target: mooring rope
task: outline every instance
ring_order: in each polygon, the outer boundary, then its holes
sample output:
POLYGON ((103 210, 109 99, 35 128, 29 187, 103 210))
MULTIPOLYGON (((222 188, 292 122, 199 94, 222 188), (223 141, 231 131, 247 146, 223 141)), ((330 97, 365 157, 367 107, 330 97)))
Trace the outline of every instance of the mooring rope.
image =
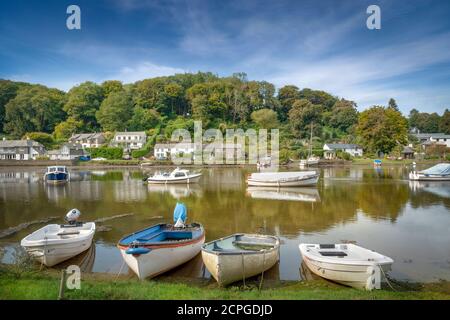
POLYGON ((121 273, 123 268, 125 264, 125 260, 123 260, 122 264, 119 271, 116 276, 114 282, 117 281, 118 278, 121 273))
POLYGON ((265 253, 266 253, 264 250, 263 257, 263 270, 261 276, 261 278, 259 286, 259 291, 261 290, 263 282, 264 277, 265 265, 265 253))
POLYGON ((242 261, 242 268, 243 282, 244 288, 246 287, 245 280, 245 266, 244 259, 244 255, 245 254, 241 253, 242 261))
POLYGON ((378 265, 378 266, 383 274, 388 284, 393 291, 397 291, 398 290, 394 289, 389 280, 387 276, 381 266, 382 265, 378 265))

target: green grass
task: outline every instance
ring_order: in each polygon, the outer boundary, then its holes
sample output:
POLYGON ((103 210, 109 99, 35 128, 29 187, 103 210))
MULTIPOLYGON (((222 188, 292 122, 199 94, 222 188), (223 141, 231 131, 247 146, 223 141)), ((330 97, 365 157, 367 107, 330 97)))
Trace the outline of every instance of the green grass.
MULTIPOLYGON (((321 280, 317 280, 305 282, 276 282, 272 284, 266 282, 263 289, 259 291, 256 282, 251 282, 247 288, 235 287, 219 288, 213 281, 199 280, 162 280, 144 281, 125 279, 116 280, 111 276, 89 274, 82 278, 81 290, 66 290, 65 299, 162 299, 236 299, 240 300, 253 299, 262 299, 266 300, 287 299, 291 300, 304 299, 412 299, 450 299, 450 286, 448 282, 444 282, 427 285, 417 285, 408 289, 404 288, 398 291, 388 290, 375 290, 371 292, 344 287, 321 280)), ((3 271, 0 275, 0 299, 57 299, 60 279, 58 273, 46 271, 39 273, 34 272, 30 273, 16 274, 3 271)))
MULTIPOLYGON (((381 158, 380 160, 382 161, 382 165, 411 165, 414 161, 418 164, 421 164, 436 163, 440 161, 435 159, 431 160, 419 160, 413 159, 395 160, 385 159, 381 158)), ((355 158, 352 160, 352 164, 359 165, 365 165, 369 164, 372 165, 375 158, 374 159, 362 158, 364 159, 359 158, 355 158)))

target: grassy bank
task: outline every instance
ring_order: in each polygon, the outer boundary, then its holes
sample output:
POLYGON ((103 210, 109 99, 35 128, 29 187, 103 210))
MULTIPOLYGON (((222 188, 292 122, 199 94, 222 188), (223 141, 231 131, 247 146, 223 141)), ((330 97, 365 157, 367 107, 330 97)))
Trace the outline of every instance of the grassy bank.
MULTIPOLYGON (((437 159, 423 160, 411 159, 397 160, 381 159, 382 163, 382 165, 410 165, 414 162, 416 162, 416 164, 433 164, 441 162, 445 162, 445 160, 435 160, 437 159)), ((356 158, 352 160, 351 164, 358 165, 373 165, 373 161, 376 159, 364 159, 356 158)))
MULTIPOLYGON (((249 282, 247 288, 237 287, 219 288, 214 282, 207 280, 166 280, 141 281, 132 279, 120 279, 116 280, 110 275, 89 274, 83 276, 80 290, 66 290, 65 299, 226 299, 263 299, 267 300, 282 299, 381 299, 450 299, 450 286, 448 282, 420 285, 409 285, 409 288, 399 287, 396 292, 391 289, 375 290, 370 292, 345 287, 321 280, 317 280, 305 282, 266 282, 262 290, 258 290, 258 282, 249 282)), ((59 274, 55 271, 15 273, 2 270, 0 274, 0 299, 57 299, 59 286, 59 274)))

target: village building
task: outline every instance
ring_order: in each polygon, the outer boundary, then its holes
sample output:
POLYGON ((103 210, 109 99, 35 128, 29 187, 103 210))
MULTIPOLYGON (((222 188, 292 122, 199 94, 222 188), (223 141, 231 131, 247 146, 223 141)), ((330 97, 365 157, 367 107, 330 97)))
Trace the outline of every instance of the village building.
POLYGON ((96 148, 102 146, 106 141, 105 137, 103 133, 80 133, 78 134, 74 134, 70 137, 68 141, 71 143, 81 144, 83 148, 96 148))
POLYGON ((405 146, 402 151, 401 154, 403 159, 414 159, 415 152, 414 151, 410 146, 405 146))
POLYGON ((348 153, 349 154, 353 157, 362 157, 363 155, 363 148, 360 146, 356 144, 343 144, 337 143, 339 144, 326 144, 323 146, 324 156, 325 159, 335 159, 339 151, 348 153))
POLYGON ((442 133, 420 133, 414 135, 419 141, 423 150, 424 150, 428 147, 436 144, 439 145, 444 145, 448 148, 450 148, 450 135, 449 135, 442 133))
POLYGON ((112 141, 111 140, 111 145, 115 147, 119 147, 123 148, 125 152, 130 152, 131 150, 135 150, 142 149, 146 143, 147 139, 147 134, 143 131, 138 132, 116 132, 114 137, 112 141))
POLYGON ((87 152, 86 152, 81 144, 75 143, 66 143, 60 148, 61 149, 48 151, 47 156, 48 156, 50 160, 76 160, 83 156, 87 156, 87 152))
MULTIPOLYGON (((197 151, 205 153, 205 149, 209 146, 210 149, 212 147, 208 144, 203 144, 202 147, 203 149, 196 148, 194 143, 160 143, 155 145, 154 150, 154 156, 156 159, 163 160, 168 159, 176 155, 181 155, 185 156, 190 154, 194 160, 195 158, 196 149, 197 151)), ((239 155, 242 150, 241 144, 222 144, 222 151, 223 153, 221 158, 224 160, 227 155, 234 155, 233 158, 235 158, 239 155)), ((207 154, 209 160, 213 160, 215 156, 214 150, 213 148, 208 156, 207 154)), ((205 154, 202 155, 205 156, 205 154)))
POLYGON ((36 160, 36 158, 45 154, 45 148, 42 144, 37 142, 33 140, 7 140, 4 138, 0 142, 0 160, 36 160))

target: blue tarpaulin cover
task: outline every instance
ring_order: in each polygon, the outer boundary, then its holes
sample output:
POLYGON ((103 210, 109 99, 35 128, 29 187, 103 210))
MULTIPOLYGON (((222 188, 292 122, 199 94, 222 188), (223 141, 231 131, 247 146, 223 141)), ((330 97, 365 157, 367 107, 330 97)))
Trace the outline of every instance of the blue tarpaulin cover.
POLYGON ((428 175, 450 175, 450 164, 448 163, 441 163, 425 170, 419 172, 428 175))
POLYGON ((174 220, 174 223, 176 223, 180 217, 183 222, 185 222, 187 217, 187 209, 184 203, 178 202, 177 203, 175 207, 173 216, 174 220))

